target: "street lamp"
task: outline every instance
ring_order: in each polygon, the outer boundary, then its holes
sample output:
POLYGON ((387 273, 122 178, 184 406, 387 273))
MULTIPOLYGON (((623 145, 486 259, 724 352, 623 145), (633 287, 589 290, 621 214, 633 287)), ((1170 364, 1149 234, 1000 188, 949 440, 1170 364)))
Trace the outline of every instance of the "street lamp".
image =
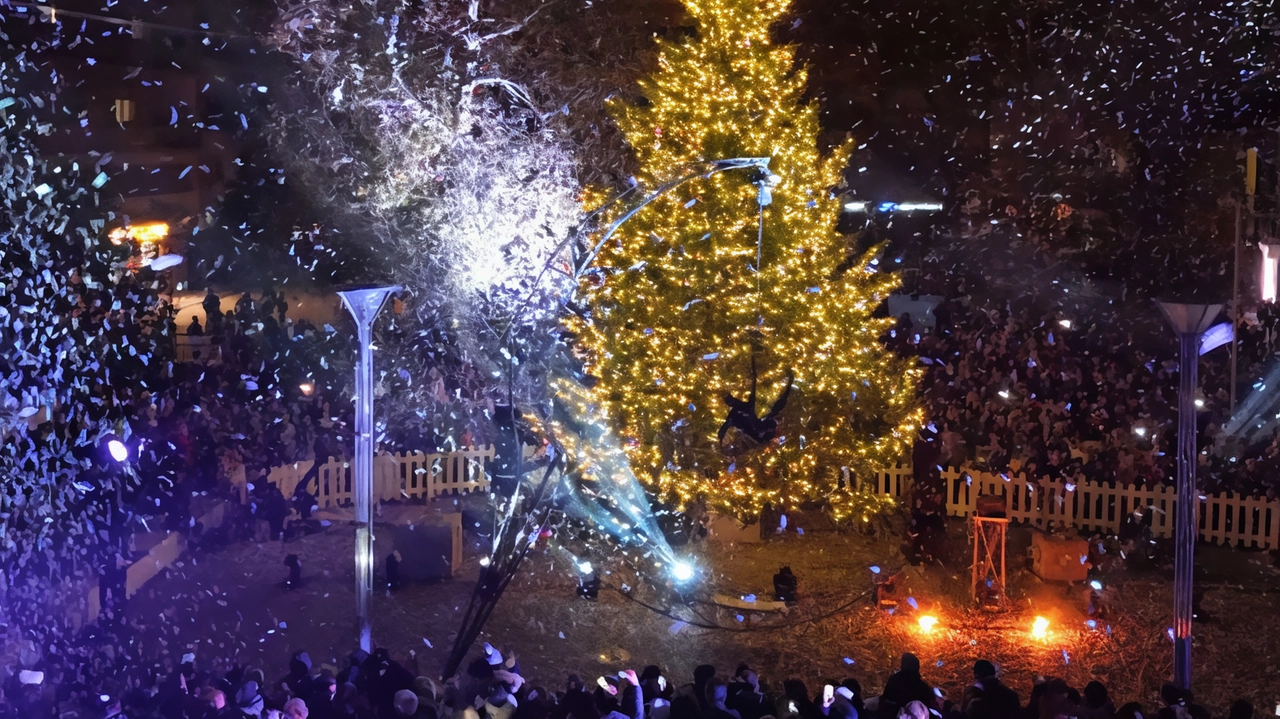
POLYGON ((356 322, 359 347, 359 359, 355 374, 355 452, 353 472, 353 489, 356 529, 355 557, 357 614, 360 650, 372 653, 370 617, 374 565, 373 548, 373 394, 372 327, 388 296, 402 288, 396 286, 340 291, 341 300, 356 322))
POLYGON ((1174 680, 1179 687, 1189 690, 1191 673, 1191 627, 1193 615, 1192 600, 1194 548, 1197 535, 1196 446, 1196 408, 1194 403, 1198 386, 1198 364, 1200 352, 1200 338, 1222 311, 1222 305, 1170 303, 1160 302, 1160 307, 1179 338, 1180 374, 1177 449, 1177 495, 1175 515, 1174 642, 1174 680))

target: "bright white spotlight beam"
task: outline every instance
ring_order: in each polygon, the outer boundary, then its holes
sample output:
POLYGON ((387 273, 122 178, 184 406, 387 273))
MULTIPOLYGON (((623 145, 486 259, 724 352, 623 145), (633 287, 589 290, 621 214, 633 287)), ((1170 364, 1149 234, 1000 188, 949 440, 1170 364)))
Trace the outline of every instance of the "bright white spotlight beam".
POLYGON ((686 561, 681 560, 674 563, 672 569, 672 575, 675 580, 682 583, 692 580, 695 575, 695 570, 692 564, 686 561))

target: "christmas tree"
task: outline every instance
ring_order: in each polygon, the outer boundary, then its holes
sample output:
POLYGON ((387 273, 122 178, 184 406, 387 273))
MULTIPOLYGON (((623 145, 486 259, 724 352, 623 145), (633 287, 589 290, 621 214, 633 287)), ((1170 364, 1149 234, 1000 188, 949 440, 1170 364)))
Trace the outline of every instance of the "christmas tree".
POLYGON ((851 257, 848 243, 835 232, 840 200, 833 194, 851 146, 819 153, 817 107, 803 98, 807 73, 795 67, 793 48, 773 43, 769 29, 788 7, 788 0, 684 0, 697 30, 688 37, 661 42, 658 74, 643 82, 640 102, 614 101, 611 111, 639 161, 638 181, 651 188, 680 175, 699 162, 740 157, 769 157, 771 173, 722 173, 687 183, 638 214, 610 239, 584 289, 589 309, 570 323, 585 351, 586 371, 598 381, 578 402, 578 415, 600 417, 623 442, 635 475, 680 506, 703 495, 709 504, 745 516, 757 514, 767 502, 779 508, 824 498, 835 517, 868 516, 882 501, 853 490, 843 480, 845 467, 856 477, 898 461, 916 432, 919 416, 914 405, 917 370, 882 347, 878 340, 892 321, 872 314, 899 281, 879 267, 876 251, 851 257))

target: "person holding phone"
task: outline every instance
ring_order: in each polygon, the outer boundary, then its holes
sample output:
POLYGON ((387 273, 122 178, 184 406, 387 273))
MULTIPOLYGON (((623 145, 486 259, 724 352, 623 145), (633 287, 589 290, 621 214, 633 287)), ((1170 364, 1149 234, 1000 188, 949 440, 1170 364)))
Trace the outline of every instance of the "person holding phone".
POLYGON ((829 684, 824 686, 822 708, 823 714, 831 719, 858 719, 858 712, 852 702, 853 692, 845 686, 837 687, 829 684))

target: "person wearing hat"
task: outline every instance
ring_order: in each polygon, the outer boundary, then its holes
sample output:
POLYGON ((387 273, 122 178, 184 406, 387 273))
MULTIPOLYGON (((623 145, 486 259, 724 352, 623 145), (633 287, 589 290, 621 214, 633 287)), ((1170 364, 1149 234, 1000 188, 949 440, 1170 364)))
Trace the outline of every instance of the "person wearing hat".
POLYGON ((930 711, 922 701, 914 700, 907 703, 898 713, 898 719, 930 719, 930 711))
POLYGON ((369 660, 369 654, 357 648, 348 656, 348 666, 340 671, 336 677, 336 682, 339 687, 344 684, 349 683, 356 685, 357 689, 362 689, 366 687, 369 673, 372 673, 372 666, 369 667, 369 672, 365 672, 366 664, 369 660))
POLYGON ((389 652, 384 648, 377 648, 370 659, 373 669, 369 677, 368 692, 373 703, 381 715, 389 716, 394 714, 395 695, 402 690, 412 690, 414 678, 412 673, 390 658, 389 652))
POLYGON ((309 710, 305 702, 302 698, 295 696, 286 701, 281 712, 284 719, 308 719, 309 715, 309 710))
POLYGON ((497 685, 486 699, 484 705, 484 716, 488 719, 511 719, 517 709, 518 703, 513 695, 508 693, 504 687, 497 685))
POLYGON ((743 719, 758 719, 773 712, 773 701, 761 691, 758 675, 745 664, 739 667, 735 675, 734 681, 729 685, 730 693, 727 706, 740 714, 743 719))
POLYGON ((418 695, 410 689, 401 689, 395 693, 393 703, 395 716, 402 718, 413 717, 417 714, 420 701, 418 695))
POLYGON ((252 679, 245 682, 236 692, 235 701, 236 708, 245 719, 262 719, 264 708, 264 700, 260 693, 258 682, 252 679))
POLYGON ((1018 694, 999 680, 997 667, 990 661, 983 659, 975 662, 973 669, 974 681, 966 690, 962 702, 962 709, 967 719, 1013 719, 1021 713, 1021 703, 1018 694))
POLYGON ((290 660, 289 673, 280 683, 292 696, 301 698, 305 702, 311 700, 316 688, 316 683, 311 674, 312 662, 307 652, 300 650, 295 652, 290 660))

